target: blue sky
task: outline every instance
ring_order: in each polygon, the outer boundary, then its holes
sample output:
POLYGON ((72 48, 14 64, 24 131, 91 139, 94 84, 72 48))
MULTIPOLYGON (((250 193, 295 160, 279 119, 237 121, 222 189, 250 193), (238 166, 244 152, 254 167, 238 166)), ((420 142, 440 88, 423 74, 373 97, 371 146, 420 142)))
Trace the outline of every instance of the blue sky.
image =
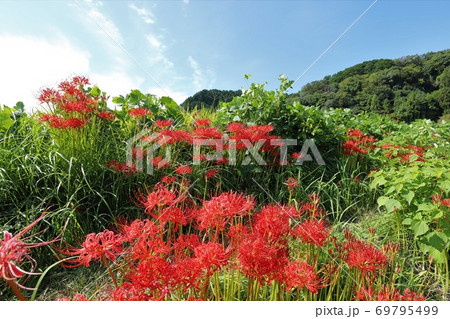
MULTIPOLYGON (((125 94, 135 88, 158 95, 171 95, 178 103, 203 88, 238 89, 249 86, 249 82, 243 79, 244 74, 252 74, 252 82, 268 82, 268 88, 276 88, 280 73, 295 81, 355 20, 375 1, 206 1, 184 0, 148 1, 98 0, 44 1, 0 0, 0 104, 13 105, 18 100, 24 101, 29 111, 38 106, 36 96, 41 87, 50 86, 72 75, 85 75, 111 95, 125 94)), ((305 84, 341 70, 357 63, 376 58, 395 58, 411 54, 418 54, 450 48, 450 1, 397 1, 379 0, 373 6, 322 58, 297 81, 292 92, 296 92, 305 84)))

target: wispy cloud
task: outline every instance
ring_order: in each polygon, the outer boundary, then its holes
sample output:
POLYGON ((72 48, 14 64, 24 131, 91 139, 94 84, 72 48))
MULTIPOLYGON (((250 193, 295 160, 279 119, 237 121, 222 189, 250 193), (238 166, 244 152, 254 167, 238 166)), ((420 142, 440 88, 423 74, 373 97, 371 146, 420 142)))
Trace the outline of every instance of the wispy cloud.
POLYGON ((127 6, 131 9, 137 13, 142 19, 145 23, 150 24, 154 24, 156 21, 154 16, 153 13, 146 8, 144 7, 139 7, 134 4, 135 3, 131 3, 127 6))
MULTIPOLYGON (((109 18, 98 9, 104 5, 101 1, 84 0, 85 7, 83 8, 88 16, 87 18, 90 20, 90 25, 94 20, 98 26, 95 30, 104 37, 105 33, 115 41, 122 45, 123 45, 123 37, 119 29, 113 21, 113 20, 109 18)), ((75 2, 81 6, 80 2, 75 0, 75 2)))
POLYGON ((193 72, 192 77, 192 84, 195 88, 197 90, 205 89, 206 88, 210 89, 215 82, 215 76, 214 72, 210 69, 203 70, 200 66, 198 62, 191 56, 188 56, 188 62, 193 72))
POLYGON ((153 34, 147 34, 146 37, 147 41, 149 44, 151 49, 148 53, 149 57, 149 62, 151 66, 159 65, 162 66, 162 71, 167 71, 167 69, 171 69, 174 67, 174 63, 166 56, 165 51, 168 47, 163 43, 164 37, 162 36, 157 36, 153 34))
POLYGON ((166 49, 166 46, 159 40, 163 37, 158 37, 153 34, 149 34, 145 36, 147 40, 153 49, 161 50, 161 51, 166 49))

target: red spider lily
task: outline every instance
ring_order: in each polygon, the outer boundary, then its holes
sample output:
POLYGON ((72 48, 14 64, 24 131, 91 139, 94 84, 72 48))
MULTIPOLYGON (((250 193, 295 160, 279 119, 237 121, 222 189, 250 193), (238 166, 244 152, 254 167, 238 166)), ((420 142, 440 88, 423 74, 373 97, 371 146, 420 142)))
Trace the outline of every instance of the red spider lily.
POLYGON ((173 123, 172 121, 168 120, 157 120, 155 123, 156 126, 161 128, 164 127, 168 127, 172 125, 173 123))
POLYGON ((205 173, 205 177, 208 179, 211 178, 216 177, 219 171, 218 169, 210 169, 205 173))
POLYGON ((196 161, 203 161, 201 162, 207 161, 207 159, 205 155, 203 154, 196 154, 193 156, 193 160, 196 161))
POLYGON ((385 244, 382 248, 382 250, 385 255, 389 261, 393 261, 394 259, 397 255, 400 248, 400 243, 395 244, 390 241, 389 242, 385 244))
POLYGON ((181 175, 190 174, 192 174, 193 171, 191 167, 187 165, 183 165, 181 166, 180 166, 176 168, 175 169, 176 172, 181 175))
POLYGON ((306 203, 303 203, 303 204, 300 209, 300 215, 307 215, 312 218, 315 217, 324 217, 326 214, 320 206, 319 207, 320 197, 315 193, 311 194, 313 195, 308 195, 310 202, 306 203))
POLYGON ((90 84, 90 82, 88 78, 83 76, 74 76, 72 80, 72 84, 77 85, 86 85, 90 84))
POLYGON ((307 220, 300 224, 294 229, 293 233, 295 237, 301 237, 302 242, 315 245, 321 247, 325 244, 328 238, 331 229, 327 228, 324 220, 319 220, 314 219, 310 220, 307 220))
POLYGON ((227 128, 227 131, 235 133, 240 132, 244 130, 246 130, 245 129, 244 125, 236 122, 235 122, 227 125, 226 130, 227 128))
POLYGON ((72 129, 80 128, 84 127, 87 123, 87 121, 85 120, 80 119, 76 118, 71 118, 64 120, 60 118, 54 120, 49 122, 49 125, 54 128, 63 129, 67 128, 72 129))
POLYGON ((187 256, 192 256, 195 248, 201 245, 200 240, 198 236, 194 234, 182 234, 175 240, 177 241, 173 244, 173 248, 176 258, 181 258, 187 256))
POLYGON ((147 116, 152 114, 152 112, 150 110, 142 108, 136 108, 129 110, 128 113, 131 116, 137 118, 142 118, 147 117, 147 116))
POLYGON ((41 122, 46 122, 50 123, 52 122, 61 121, 62 119, 63 118, 57 115, 51 114, 43 114, 37 119, 41 122))
POLYGON ((387 158, 400 158, 400 161, 409 163, 410 162, 410 158, 413 154, 417 155, 417 161, 421 161, 422 162, 424 161, 423 156, 424 152, 424 148, 413 145, 406 146, 402 146, 387 144, 381 146, 382 151, 383 150, 387 150, 388 151, 384 153, 387 158))
POLYGON ((172 176, 163 176, 161 179, 162 182, 168 185, 172 184, 176 179, 176 177, 172 176))
POLYGON ((383 286, 376 290, 372 287, 367 288, 363 285, 357 292, 355 298, 356 300, 367 301, 424 301, 426 298, 413 292, 408 288, 405 290, 403 296, 399 290, 393 287, 383 286))
POLYGON ((441 200, 441 205, 445 206, 450 207, 450 198, 446 199, 441 200))
POLYGON ((138 237, 132 245, 129 254, 130 259, 134 261, 144 260, 150 257, 150 256, 163 255, 170 253, 172 249, 164 240, 161 236, 160 229, 159 227, 157 233, 149 232, 145 233, 138 237))
POLYGON ((190 258, 184 258, 176 260, 172 265, 173 269, 173 283, 174 287, 181 288, 184 293, 189 289, 192 288, 199 290, 200 289, 201 281, 204 277, 204 270, 199 259, 194 257, 190 258))
POLYGON ((161 170, 168 167, 170 164, 170 162, 166 162, 162 157, 158 156, 152 159, 152 165, 157 168, 157 170, 161 170))
POLYGON ((286 185, 287 185, 290 191, 292 191, 294 188, 299 186, 298 181, 298 180, 292 177, 289 177, 286 181, 286 185))
POLYGON ((142 220, 138 219, 129 224, 122 224, 120 227, 120 231, 121 237, 124 242, 134 243, 137 239, 148 238, 152 238, 156 236, 158 232, 157 226, 151 221, 147 219, 142 220))
POLYGON ((183 226, 187 225, 187 218, 185 215, 184 211, 178 207, 174 206, 169 206, 171 207, 164 208, 161 212, 157 217, 155 217, 159 222, 160 227, 162 227, 168 222, 169 222, 173 223, 173 227, 176 229, 178 226, 183 225, 183 226))
POLYGON ((183 142, 192 143, 193 138, 191 133, 187 131, 183 130, 175 130, 163 129, 165 130, 161 130, 160 134, 161 138, 159 140, 158 138, 158 143, 162 145, 166 144, 174 144, 178 142, 183 142))
POLYGON ((408 288, 406 288, 401 298, 402 301, 425 301, 426 298, 423 296, 419 295, 408 288))
POLYGON ((288 261, 288 249, 285 245, 270 244, 262 238, 257 236, 249 236, 243 240, 240 246, 238 256, 240 267, 247 277, 251 276, 257 279, 262 286, 265 279, 269 282, 275 279, 282 279, 282 277, 284 266, 288 261))
POLYGON ((220 269, 227 264, 228 259, 230 251, 229 249, 225 250, 221 244, 209 242, 205 244, 201 244, 194 248, 194 253, 195 257, 199 260, 200 264, 203 268, 207 270, 208 275, 211 276, 215 271, 220 269))
POLYGON ((203 230, 216 228, 217 232, 224 229, 233 216, 242 216, 246 214, 255 207, 255 203, 253 197, 247 197, 231 191, 230 192, 224 193, 216 197, 211 198, 210 200, 203 203, 203 207, 199 210, 197 220, 199 224, 199 228, 203 230))
POLYGON ((54 89, 50 88, 45 88, 47 89, 43 89, 38 99, 40 103, 54 103, 61 99, 61 93, 58 91, 54 89))
POLYGON ((205 118, 203 118, 195 120, 194 125, 198 127, 203 126, 203 127, 207 127, 211 125, 211 124, 210 120, 205 118))
POLYGON ((128 282, 124 282, 121 286, 115 289, 112 293, 112 300, 115 301, 146 301, 153 300, 153 296, 152 298, 146 291, 143 291, 139 288, 134 286, 132 283, 128 282))
POLYGON ((108 167, 113 168, 116 172, 117 173, 123 173, 129 176, 137 172, 136 164, 132 163, 131 166, 127 163, 126 162, 120 163, 116 161, 118 160, 112 160, 114 161, 109 161, 107 164, 108 167))
POLYGON ((116 118, 116 114, 111 113, 107 111, 103 111, 105 112, 101 112, 97 114, 98 117, 104 120, 111 121, 115 119, 116 118))
POLYGON ((230 244, 228 245, 234 250, 232 251, 236 251, 238 250, 240 245, 244 238, 245 238, 250 234, 250 230, 248 226, 247 226, 240 223, 235 225, 231 225, 227 234, 230 240, 230 244))
MULTIPOLYGON (((93 108, 84 101, 69 101, 65 103, 62 103, 59 105, 61 109, 68 113, 77 113, 84 114, 89 113, 94 111, 95 109, 93 108)), ((92 104, 96 104, 93 100, 92 104)))
POLYGON ((104 230, 102 233, 92 233, 87 235, 85 240, 82 245, 82 248, 71 248, 67 251, 62 253, 72 256, 77 256, 77 258, 69 261, 75 267, 82 265, 89 267, 91 261, 98 261, 105 258, 112 261, 115 261, 117 255, 122 252, 122 244, 123 240, 121 236, 114 233, 108 230, 104 230))
POLYGON ((365 136, 365 134, 361 131, 358 129, 349 128, 347 134, 347 136, 350 136, 360 138, 365 136))
POLYGON ((260 126, 252 126, 246 127, 239 123, 232 123, 227 126, 227 130, 232 133, 229 138, 235 145, 236 149, 241 150, 246 149, 249 141, 253 145, 259 143, 263 143, 262 150, 266 151, 273 150, 276 145, 272 145, 271 142, 273 140, 279 140, 281 137, 268 135, 268 133, 274 128, 270 125, 260 126))
POLYGON ((15 285, 15 284, 24 289, 31 289, 18 284, 17 280, 25 275, 36 275, 39 273, 33 273, 36 266, 36 262, 29 254, 30 249, 44 246, 59 240, 59 236, 53 240, 39 243, 29 243, 25 242, 38 234, 26 237, 22 237, 27 233, 40 221, 44 218, 46 213, 43 213, 42 215, 14 236, 7 231, 3 231, 3 240, 0 240, 0 277, 9 283, 15 285), (31 265, 31 270, 27 271, 22 268, 22 264, 27 263, 31 265))
POLYGON ((432 203, 435 204, 439 205, 441 203, 442 197, 440 194, 434 194, 433 196, 432 194, 431 200, 432 198, 432 203))
POLYGON ((376 139, 372 136, 367 136, 361 131, 357 129, 349 128, 347 135, 347 141, 344 141, 343 146, 344 154, 349 156, 351 155, 366 154, 370 150, 374 150, 375 146, 376 139))
POLYGON ((195 129, 193 133, 193 137, 196 139, 221 139, 223 136, 223 132, 221 132, 215 127, 199 127, 195 129))
POLYGON ((163 185, 160 184, 155 187, 154 191, 151 192, 145 195, 141 192, 137 194, 137 198, 141 207, 145 208, 145 212, 155 218, 157 218, 160 211, 164 206, 169 207, 176 203, 180 199, 178 199, 176 194, 169 190, 163 185), (159 212, 154 213, 155 208, 159 212))
POLYGON ((291 230, 290 225, 290 219, 298 216, 298 212, 295 208, 291 206, 271 205, 267 205, 262 208, 260 213, 255 216, 255 221, 253 225, 254 233, 270 242, 277 241, 284 239, 288 236, 291 230))
POLYGON ((75 294, 72 299, 68 297, 63 297, 58 299, 57 301, 90 301, 82 294, 75 294))
POLYGON ((130 281, 133 285, 136 288, 143 291, 149 289, 154 298, 163 298, 169 291, 169 286, 170 282, 173 277, 173 269, 166 259, 156 256, 148 255, 145 259, 140 261, 136 267, 134 268, 126 275, 126 279, 130 281))
POLYGON ((145 157, 146 153, 146 151, 139 147, 134 147, 132 150, 132 152, 133 160, 138 159, 143 159, 145 157))
POLYGON ((259 126, 249 126, 248 129, 252 131, 262 133, 267 133, 265 134, 272 132, 274 130, 274 126, 272 125, 261 125, 259 126))
POLYGON ((360 270, 364 275, 368 273, 375 274, 379 270, 383 269, 387 267, 388 263, 387 257, 380 251, 371 245, 366 243, 359 240, 355 240, 350 242, 346 249, 348 249, 346 263, 352 268, 356 268, 360 270))
POLYGON ((320 287, 320 280, 319 275, 315 272, 313 267, 307 263, 296 261, 288 262, 285 267, 283 273, 283 282, 286 286, 286 290, 290 290, 293 288, 298 288, 302 289, 305 287, 313 293, 317 294, 320 287))
POLYGON ((87 123, 87 121, 82 119, 74 118, 64 119, 62 116, 50 114, 43 114, 39 119, 39 121, 43 122, 47 122, 50 126, 50 127, 60 129, 68 129, 66 128, 73 129, 80 128, 84 127, 87 123))

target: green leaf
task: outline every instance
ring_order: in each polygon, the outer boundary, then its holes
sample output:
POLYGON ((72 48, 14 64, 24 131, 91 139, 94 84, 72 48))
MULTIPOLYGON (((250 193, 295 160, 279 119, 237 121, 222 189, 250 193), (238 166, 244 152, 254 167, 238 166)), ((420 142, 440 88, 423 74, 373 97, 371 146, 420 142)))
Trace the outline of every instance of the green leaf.
POLYGON ((418 157, 418 155, 416 154, 414 154, 409 157, 409 161, 410 163, 413 162, 417 161, 418 157))
POLYGON ((411 190, 408 194, 404 195, 404 197, 408 203, 409 204, 411 204, 412 201, 415 195, 416 194, 412 191, 411 190))
POLYGON ((377 187, 378 186, 384 185, 387 181, 386 180, 383 176, 379 176, 375 178, 370 184, 370 188, 373 189, 377 187))
POLYGON ((384 196, 382 196, 378 198, 377 202, 379 206, 385 206, 386 209, 388 213, 392 212, 393 211, 396 209, 401 208, 401 203, 397 200, 384 196))
POLYGON ((434 209, 434 205, 430 203, 421 203, 423 204, 419 204, 417 210, 420 211, 427 211, 432 210, 434 209))
POLYGON ((10 128, 14 123, 14 119, 13 121, 10 116, 5 113, 1 113, 1 110, 0 113, 0 130, 6 130, 10 128))
POLYGON ((378 205, 380 206, 384 206, 389 199, 389 197, 383 196, 382 196, 378 198, 377 201, 378 205))
POLYGON ((415 237, 421 236, 422 235, 426 233, 429 229, 428 225, 423 221, 413 221, 413 222, 411 225, 411 229, 413 230, 415 237))
POLYGON ((125 98, 123 96, 119 96, 117 97, 113 97, 112 102, 116 104, 124 104, 125 102, 125 98))
POLYGON ((95 86, 91 89, 90 94, 90 95, 96 97, 100 96, 101 92, 101 90, 97 87, 99 86, 95 86))
POLYGON ((411 218, 407 218, 403 220, 402 223, 404 225, 411 225, 412 221, 412 220, 411 218))
POLYGON ((15 106, 15 108, 19 111, 24 112, 24 107, 25 109, 24 103, 20 101, 18 101, 15 106))

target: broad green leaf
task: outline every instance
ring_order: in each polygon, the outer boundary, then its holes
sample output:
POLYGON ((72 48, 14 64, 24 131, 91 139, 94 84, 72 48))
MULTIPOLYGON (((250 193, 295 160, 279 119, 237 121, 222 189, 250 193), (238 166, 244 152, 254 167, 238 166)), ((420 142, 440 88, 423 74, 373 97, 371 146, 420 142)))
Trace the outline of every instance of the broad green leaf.
POLYGON ((429 229, 428 225, 423 221, 413 221, 412 225, 411 223, 411 228, 413 231, 415 236, 417 237, 422 235, 426 233, 429 229))
POLYGON ((378 205, 380 206, 384 206, 389 199, 389 197, 383 196, 382 196, 378 198, 377 201, 378 205))
POLYGON ((411 204, 412 201, 415 195, 416 194, 412 191, 410 191, 405 195, 403 196, 406 200, 408 203, 409 204, 411 204))
POLYGON ((418 205, 418 209, 416 210, 421 211, 428 211, 434 209, 434 205, 430 203, 423 203, 418 205))
POLYGON ((113 97, 112 102, 116 104, 124 104, 125 102, 125 98, 123 96, 119 96, 117 97, 113 97))
POLYGON ((411 225, 412 221, 412 220, 411 218, 407 218, 403 220, 402 223, 404 225, 411 225))
POLYGON ((97 87, 99 86, 95 86, 91 89, 90 94, 91 95, 95 97, 96 97, 100 96, 101 92, 101 90, 97 87))

